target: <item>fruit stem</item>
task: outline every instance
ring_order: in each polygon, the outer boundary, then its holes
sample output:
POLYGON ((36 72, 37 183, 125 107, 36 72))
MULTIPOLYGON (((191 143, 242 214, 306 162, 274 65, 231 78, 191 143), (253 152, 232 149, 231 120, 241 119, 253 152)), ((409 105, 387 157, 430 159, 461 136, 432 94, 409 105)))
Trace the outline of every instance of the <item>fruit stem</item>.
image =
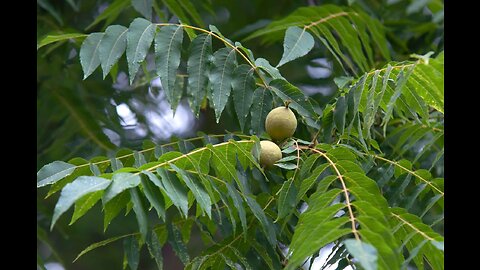
POLYGON ((289 105, 291 102, 291 100, 287 100, 284 102, 284 106, 288 109, 289 105))

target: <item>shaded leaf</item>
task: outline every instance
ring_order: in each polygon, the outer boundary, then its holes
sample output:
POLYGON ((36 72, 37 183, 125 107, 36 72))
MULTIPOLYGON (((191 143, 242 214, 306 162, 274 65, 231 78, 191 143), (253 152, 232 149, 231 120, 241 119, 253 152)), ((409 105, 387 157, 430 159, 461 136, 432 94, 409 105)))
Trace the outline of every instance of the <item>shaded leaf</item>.
POLYGON ((199 204, 206 213, 209 218, 211 218, 211 202, 210 198, 208 194, 201 185, 199 185, 197 181, 190 178, 192 177, 188 174, 188 173, 174 165, 175 164, 170 164, 170 165, 181 177, 181 178, 192 192, 195 197, 195 198, 199 204))
POLYGON ((123 243, 125 255, 127 259, 128 264, 131 270, 135 270, 138 268, 140 256, 138 241, 137 241, 136 237, 132 236, 128 237, 129 238, 124 239, 123 243))
POLYGON ((152 0, 132 0, 132 5, 134 8, 136 10, 143 15, 146 19, 151 20, 152 20, 152 4, 153 6, 152 0))
POLYGON ((77 220, 84 215, 87 211, 91 209, 102 196, 103 194, 103 190, 93 192, 86 195, 81 198, 75 202, 75 206, 73 215, 69 225, 71 225, 77 220))
POLYGON ((143 203, 138 192, 137 188, 132 188, 128 190, 130 191, 131 200, 133 203, 133 209, 136 215, 137 220, 141 236, 142 241, 146 241, 145 240, 147 234, 148 226, 148 221, 146 213, 144 208, 143 203))
POLYGON ((270 92, 262 87, 258 87, 255 91, 252 99, 253 101, 250 112, 251 116, 251 127, 253 131, 253 134, 260 135, 265 131, 265 120, 267 115, 272 108, 273 104, 273 98, 270 92))
POLYGON ((277 203, 278 213, 277 220, 279 220, 285 217, 290 214, 295 207, 296 205, 296 196, 298 191, 293 182, 293 178, 289 180, 284 182, 282 185, 277 203))
POLYGON ((162 168, 157 168, 157 174, 161 177, 162 181, 163 187, 161 187, 166 194, 172 201, 172 202, 180 211, 184 216, 184 217, 188 217, 188 204, 187 191, 174 174, 162 168))

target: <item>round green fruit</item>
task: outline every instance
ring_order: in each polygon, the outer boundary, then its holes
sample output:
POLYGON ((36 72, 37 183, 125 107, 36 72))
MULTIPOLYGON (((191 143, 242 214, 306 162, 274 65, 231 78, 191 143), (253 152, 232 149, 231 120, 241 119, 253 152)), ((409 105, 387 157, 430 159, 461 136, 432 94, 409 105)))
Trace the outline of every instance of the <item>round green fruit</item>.
POLYGON ((297 120, 294 114, 288 107, 284 106, 280 106, 270 111, 267 116, 265 122, 265 127, 267 132, 271 138, 275 141, 281 141, 292 136, 296 130, 297 124, 297 120))
POLYGON ((282 158, 282 153, 280 148, 276 144, 272 142, 267 140, 262 140, 264 141, 260 141, 260 164, 265 167, 270 168, 274 165, 273 164, 282 158))

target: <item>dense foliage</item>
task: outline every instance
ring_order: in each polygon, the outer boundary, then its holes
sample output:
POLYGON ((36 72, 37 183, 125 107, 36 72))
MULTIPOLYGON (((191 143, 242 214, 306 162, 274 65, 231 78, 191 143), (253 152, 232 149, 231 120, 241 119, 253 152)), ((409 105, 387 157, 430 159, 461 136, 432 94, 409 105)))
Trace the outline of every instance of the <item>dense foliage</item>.
POLYGON ((69 225, 73 228, 90 213, 103 216, 103 233, 117 222, 126 223, 119 234, 97 240, 77 255, 79 262, 106 245, 123 242, 123 267, 133 269, 152 267, 173 269, 164 252, 170 247, 186 269, 317 269, 350 267, 354 269, 444 269, 443 229, 444 199, 443 170, 444 104, 443 1, 326 1, 276 5, 274 0, 244 4, 259 9, 272 7, 270 13, 250 16, 255 23, 222 19, 225 10, 234 14, 238 4, 212 1, 142 1, 130 0, 100 1, 67 1, 55 4, 38 0, 38 118, 37 122, 38 160, 37 186, 40 195, 37 226, 39 243, 51 249, 51 258, 37 252, 38 267, 44 269, 46 259, 61 262, 62 247, 52 243, 49 236, 60 226, 63 235, 67 210, 74 208, 69 225), (299 122, 294 136, 278 143, 284 156, 271 169, 259 165, 259 140, 270 139, 265 130, 265 119, 269 110, 287 103, 299 122), (162 140, 148 124, 149 108, 164 100, 168 102, 166 109, 175 114, 185 107, 206 124, 198 133, 162 140), (117 110, 121 103, 134 107, 143 132, 132 133, 117 110), (319 255, 323 256, 322 266, 312 263, 319 255), (120 218, 122 211, 136 226, 120 218), (98 11, 92 19, 92 6, 98 11), (60 12, 75 14, 63 17, 60 12), (325 77, 319 70, 328 71, 325 77))

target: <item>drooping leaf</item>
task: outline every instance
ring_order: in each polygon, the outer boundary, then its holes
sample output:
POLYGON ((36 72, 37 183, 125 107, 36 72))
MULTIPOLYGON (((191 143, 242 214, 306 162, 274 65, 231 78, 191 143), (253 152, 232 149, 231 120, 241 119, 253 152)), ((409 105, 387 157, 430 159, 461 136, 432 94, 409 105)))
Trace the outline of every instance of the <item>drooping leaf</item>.
POLYGON ((103 72, 103 79, 107 76, 114 64, 116 64, 125 51, 127 44, 127 36, 128 28, 120 25, 110 25, 105 31, 105 33, 100 43, 99 52, 100 61, 103 72))
POLYGON ((182 240, 181 234, 177 227, 174 225, 169 223, 167 224, 168 236, 168 241, 173 249, 184 265, 188 264, 190 260, 190 256, 189 256, 187 248, 182 240))
POLYGON ((149 21, 142 18, 136 18, 130 25, 127 34, 127 44, 126 53, 128 65, 129 75, 129 79, 131 85, 135 77, 139 68, 141 63, 145 60, 147 54, 155 35, 156 26, 149 21))
POLYGON ((37 173, 37 188, 52 184, 66 177, 75 171, 76 166, 62 161, 55 161, 42 167, 37 173))
MULTIPOLYGON (((143 189, 143 191, 145 195, 151 204, 155 209, 159 217, 166 221, 165 204, 164 199, 158 187, 154 186, 147 180, 143 178, 141 178, 141 182, 143 189)), ((155 181, 159 181, 153 173, 149 173, 154 176, 155 181)), ((149 176, 150 180, 152 180, 153 179, 149 176)))
POLYGON ((213 68, 209 75, 209 79, 212 85, 212 100, 215 112, 217 124, 230 96, 234 74, 234 71, 236 67, 236 51, 231 48, 222 48, 214 53, 214 57, 213 68))
POLYGON ((345 123, 345 119, 347 110, 347 106, 345 96, 342 96, 338 98, 336 105, 336 107, 333 113, 333 120, 334 118, 335 125, 340 133, 343 134, 345 123))
POLYGON ((277 203, 278 213, 277 220, 279 220, 285 217, 295 208, 296 204, 296 202, 297 188, 295 187, 293 179, 292 179, 285 181, 282 185, 277 203))
POLYGON ((194 39, 190 45, 189 52, 189 57, 187 63, 187 73, 189 74, 187 88, 187 92, 189 96, 191 107, 195 115, 198 117, 201 104, 207 93, 208 74, 209 58, 212 57, 212 39, 210 34, 201 34, 194 39))
POLYGON ((253 133, 257 135, 261 135, 265 130, 265 120, 267 115, 273 107, 273 99, 272 95, 269 90, 262 87, 258 87, 255 91, 252 99, 253 101, 250 112, 251 116, 251 126, 253 133))
POLYGON ((105 34, 103 33, 91 33, 83 42, 81 46, 79 56, 80 54, 80 60, 84 75, 83 79, 85 80, 100 64, 100 60, 99 53, 100 42, 105 34))
POLYGON ((169 165, 179 174, 181 178, 192 192, 196 199, 199 204, 206 213, 209 218, 211 218, 211 201, 209 195, 204 189, 201 185, 200 186, 196 180, 197 179, 192 179, 190 175, 185 171, 172 164, 169 165))
POLYGON ((147 233, 148 227, 148 221, 144 206, 139 194, 137 188, 133 188, 129 189, 131 200, 133 203, 133 209, 136 215, 137 220, 141 236, 142 241, 145 241, 147 233))
POLYGON ((177 78, 177 72, 180 62, 183 37, 183 27, 172 25, 161 27, 155 38, 155 58, 157 75, 159 75, 162 83, 162 87, 170 104, 172 109, 175 110, 180 98, 181 93, 175 93, 175 86, 177 78))
POLYGON ((275 246, 277 241, 275 230, 275 229, 272 222, 266 216, 264 211, 260 206, 255 199, 249 196, 245 196, 245 200, 247 204, 256 218, 259 220, 263 230, 264 231, 269 242, 272 246, 275 246))
POLYGON ((153 229, 147 236, 146 242, 151 257, 155 260, 157 267, 157 269, 162 270, 163 268, 163 263, 162 246, 156 233, 153 229))
POLYGON ((129 192, 122 192, 120 195, 116 196, 103 206, 104 210, 104 232, 107 229, 111 221, 119 214, 122 209, 126 207, 128 202, 130 202, 130 196, 129 192))
POLYGON ((55 206, 54 212, 50 229, 52 229, 59 217, 71 207, 73 203, 87 194, 97 191, 104 190, 112 182, 107 179, 91 176, 81 176, 71 183, 68 184, 63 188, 58 201, 55 206))
POLYGON ((178 178, 172 173, 162 168, 157 168, 157 174, 161 177, 163 186, 163 190, 166 194, 172 201, 173 204, 179 209, 182 214, 186 217, 188 216, 188 206, 187 191, 180 182, 178 178))
POLYGON ((288 28, 285 34, 284 43, 283 42, 284 51, 281 59, 277 66, 279 67, 286 63, 296 59, 305 55, 312 49, 314 44, 314 40, 311 34, 307 32, 305 28, 301 28, 293 26, 288 28))
POLYGON ((140 248, 137 241, 136 237, 132 236, 125 238, 123 242, 124 250, 125 255, 127 259, 128 265, 129 266, 131 270, 135 270, 138 268, 140 257, 140 248))
POLYGON ((250 110, 253 100, 253 95, 255 88, 255 81, 253 75, 254 69, 247 65, 243 64, 236 67, 234 72, 235 76, 232 82, 234 107, 240 124, 242 132, 244 130, 245 122, 250 110))
POLYGON ((247 230, 247 225, 245 208, 244 207, 243 200, 240 194, 231 184, 227 183, 226 186, 229 194, 233 201, 233 203, 238 213, 241 222, 244 235, 246 238, 247 230))

